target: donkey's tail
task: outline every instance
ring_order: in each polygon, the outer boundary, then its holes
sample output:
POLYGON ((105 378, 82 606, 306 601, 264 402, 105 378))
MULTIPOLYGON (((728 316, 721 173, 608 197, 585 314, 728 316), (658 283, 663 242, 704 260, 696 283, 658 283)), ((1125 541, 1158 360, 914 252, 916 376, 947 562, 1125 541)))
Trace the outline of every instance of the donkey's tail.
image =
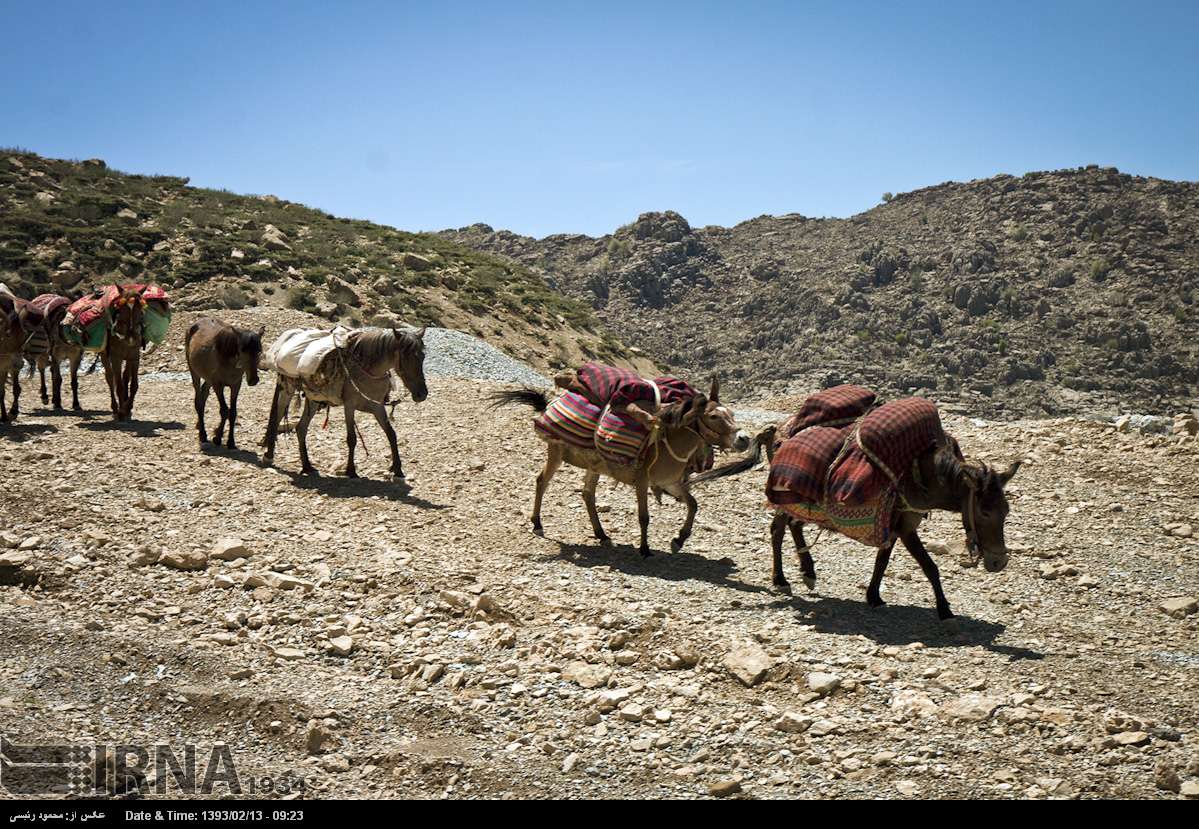
POLYGON ((191 326, 187 329, 185 336, 184 351, 186 363, 190 373, 191 369, 190 340, 199 327, 199 322, 193 322, 191 326))
POLYGON ((777 425, 772 425, 765 428, 754 437, 746 454, 740 459, 713 469, 690 478, 690 483, 701 483, 720 478, 736 475, 750 470, 760 463, 764 448, 769 456, 773 457, 773 445, 777 432, 777 425))
POLYGON ((90 367, 86 370, 85 375, 91 375, 95 370, 100 363, 101 359, 100 354, 97 352, 94 357, 93 361, 90 367))
POLYGON ((494 409, 507 405, 514 405, 521 404, 530 406, 538 412, 545 412, 550 402, 547 394, 543 391, 529 388, 518 390, 512 390, 495 392, 488 397, 492 402, 490 408, 494 409))

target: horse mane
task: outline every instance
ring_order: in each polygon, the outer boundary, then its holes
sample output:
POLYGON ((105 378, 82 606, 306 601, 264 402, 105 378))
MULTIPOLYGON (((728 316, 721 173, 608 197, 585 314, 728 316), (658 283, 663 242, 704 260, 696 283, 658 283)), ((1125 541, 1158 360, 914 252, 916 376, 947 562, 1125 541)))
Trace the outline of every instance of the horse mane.
POLYGON ((410 332, 387 328, 367 328, 358 330, 349 345, 350 354, 359 365, 370 366, 389 359, 397 349, 404 354, 412 353, 420 347, 421 341, 416 335, 410 332))
POLYGON ((262 349, 261 337, 256 331, 248 329, 234 328, 235 335, 236 335, 238 351, 248 353, 261 353, 262 349))
POLYGON ((985 490, 990 484, 996 474, 990 466, 980 461, 968 461, 961 454, 956 440, 951 437, 946 442, 940 443, 935 447, 933 460, 935 473, 939 480, 956 483, 969 478, 979 490, 985 490))

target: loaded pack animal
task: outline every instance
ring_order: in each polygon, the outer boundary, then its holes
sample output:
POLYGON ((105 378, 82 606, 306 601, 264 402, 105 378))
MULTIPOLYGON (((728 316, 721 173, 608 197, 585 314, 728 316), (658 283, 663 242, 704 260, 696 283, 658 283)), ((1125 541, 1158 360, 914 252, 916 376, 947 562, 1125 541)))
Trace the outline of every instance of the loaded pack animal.
POLYGON ((228 425, 227 449, 235 449, 235 432, 238 399, 243 379, 252 387, 259 382, 258 366, 262 353, 262 337, 266 328, 255 331, 237 328, 210 317, 204 317, 194 322, 187 331, 185 337, 185 354, 195 393, 194 399, 200 445, 208 442, 204 416, 209 391, 215 389, 220 411, 220 421, 214 435, 213 445, 221 445, 224 429, 228 425), (225 388, 229 388, 229 399, 227 404, 225 397, 225 388))
POLYGON ((0 285, 0 422, 14 422, 19 415, 20 381, 20 371, 24 364, 25 354, 28 350, 39 351, 46 341, 44 313, 35 305, 10 293, 6 286, 0 285), (11 407, 6 403, 6 387, 11 377, 13 396, 11 407))
MULTIPOLYGON (((503 391, 492 394, 493 408, 514 403, 529 406, 542 415, 533 422, 536 433, 548 445, 545 467, 537 477, 532 515, 533 532, 542 535, 541 505, 547 486, 563 462, 586 471, 582 494, 595 537, 603 547, 612 544, 600 521, 594 496, 599 479, 604 476, 635 488, 640 529, 640 553, 644 558, 652 555, 648 541, 648 497, 650 490, 665 492, 688 507, 685 521, 671 544, 672 552, 678 552, 691 534, 698 505, 687 482, 698 457, 710 447, 742 452, 750 443, 749 437, 738 425, 731 411, 719 402, 719 382, 714 380, 707 395, 699 393, 662 406, 652 414, 643 403, 629 403, 623 407, 629 418, 641 425, 645 436, 636 461, 625 463, 600 450, 597 444, 588 445, 586 431, 596 432, 596 425, 586 419, 586 401, 566 393, 553 402, 545 391, 530 389, 503 391), (569 430, 547 428, 547 415, 569 430)), ((611 410, 607 408, 595 421, 602 423, 611 410)), ((620 441, 637 435, 617 435, 620 441)))
POLYGON ((36 368, 40 376, 40 394, 43 405, 49 405, 52 397, 54 410, 62 410, 62 378, 61 364, 67 361, 70 375, 73 410, 82 411, 78 395, 78 374, 84 353, 83 346, 68 340, 65 333, 64 322, 72 300, 68 297, 52 294, 42 294, 30 301, 31 305, 39 307, 44 313, 45 323, 45 346, 34 350, 26 349, 25 355, 32 368, 36 368), (48 367, 51 374, 51 387, 47 389, 46 374, 48 367))
POLYGON ((344 473, 348 478, 358 477, 354 460, 357 441, 356 411, 372 414, 388 438, 391 454, 391 472, 396 480, 404 479, 396 435, 387 414, 393 371, 397 373, 415 403, 423 402, 429 396, 423 368, 425 354, 424 337, 426 328, 401 331, 394 328, 370 328, 351 331, 340 329, 334 332, 294 329, 284 332, 269 349, 265 362, 276 371, 277 380, 268 426, 262 444, 266 448, 261 460, 268 464, 273 462, 278 434, 288 414, 293 396, 303 397, 303 407, 295 428, 299 446, 302 474, 318 475, 310 461, 307 448, 307 429, 318 408, 339 405, 344 408, 348 454, 344 473), (296 369, 310 363, 308 368, 296 369))
POLYGON ((969 554, 992 574, 1003 570, 1010 558, 1003 533, 1010 506, 1004 489, 1020 467, 1018 460, 1002 471, 963 458, 956 440, 943 431, 935 404, 918 398, 907 398, 867 411, 850 425, 805 425, 778 443, 779 426, 769 427, 755 437, 746 457, 696 477, 696 483, 738 474, 759 464, 763 450, 773 449, 765 495, 775 514, 771 525, 772 583, 780 589, 790 589, 782 565, 783 537, 790 530, 807 587, 815 588, 816 573, 803 528, 811 523, 877 548, 874 571, 865 595, 870 607, 883 606, 880 589, 895 543, 901 541, 920 567, 932 587, 940 619, 954 616, 942 587, 938 568, 917 532, 922 521, 932 509, 960 514, 969 554))
POLYGON ((114 420, 127 421, 131 419, 133 407, 139 385, 138 375, 142 350, 145 344, 144 325, 145 302, 140 291, 132 286, 122 286, 111 305, 111 319, 107 342, 100 354, 110 395, 111 408, 114 420))

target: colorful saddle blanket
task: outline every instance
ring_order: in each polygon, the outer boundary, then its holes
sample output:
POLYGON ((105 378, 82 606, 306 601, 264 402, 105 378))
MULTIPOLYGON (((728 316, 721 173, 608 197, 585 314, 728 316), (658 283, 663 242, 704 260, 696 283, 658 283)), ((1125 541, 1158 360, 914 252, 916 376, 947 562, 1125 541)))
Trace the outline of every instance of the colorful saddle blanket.
POLYGON ((55 294, 42 294, 29 301, 29 305, 37 310, 48 320, 52 321, 57 317, 64 316, 72 301, 66 297, 55 294))
POLYGON ((883 547, 893 543, 894 520, 900 486, 911 478, 914 461, 939 442, 947 441, 959 453, 955 442, 945 434, 935 405, 925 399, 909 398, 887 404, 865 415, 855 425, 839 427, 809 427, 783 442, 774 456, 767 484, 768 503, 801 520, 831 529, 870 546, 883 547))
POLYGON ((569 391, 559 395, 534 422, 535 430, 546 438, 559 441, 578 448, 589 449, 594 447, 596 429, 599 424, 601 408, 578 393, 569 391))

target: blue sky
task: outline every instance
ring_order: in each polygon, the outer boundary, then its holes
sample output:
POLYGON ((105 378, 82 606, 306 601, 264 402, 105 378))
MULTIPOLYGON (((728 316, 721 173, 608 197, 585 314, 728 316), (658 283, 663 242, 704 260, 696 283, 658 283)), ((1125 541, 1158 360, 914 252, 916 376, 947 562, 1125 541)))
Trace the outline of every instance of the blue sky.
POLYGON ((345 215, 421 231, 481 222, 539 236, 556 232, 606 233, 648 210, 676 209, 694 225, 735 223, 764 213, 846 217, 875 205, 884 191, 900 192, 945 181, 1097 163, 1164 178, 1199 180, 1199 2, 781 2, 407 2, 67 3, 0 0, 6 42, 0 53, 0 143, 60 158, 100 157, 123 171, 188 175, 196 185, 281 196, 345 215))

